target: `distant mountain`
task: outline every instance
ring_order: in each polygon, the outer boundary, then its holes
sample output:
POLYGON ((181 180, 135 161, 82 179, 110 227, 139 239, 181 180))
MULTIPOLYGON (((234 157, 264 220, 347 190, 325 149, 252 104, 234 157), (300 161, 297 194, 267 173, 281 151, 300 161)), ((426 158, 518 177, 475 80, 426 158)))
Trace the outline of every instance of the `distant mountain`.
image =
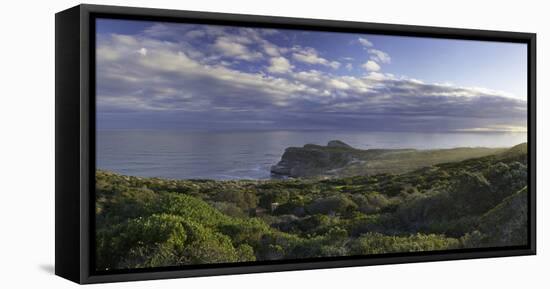
MULTIPOLYGON (((476 158, 506 152, 508 148, 488 148, 480 147, 425 150, 407 149, 371 149, 363 150, 354 148, 340 140, 332 140, 325 146, 307 144, 302 147, 290 147, 286 149, 279 163, 271 167, 271 175, 286 177, 339 177, 359 175, 373 175, 381 173, 401 173, 440 163, 461 161, 471 158, 476 158)), ((521 153, 523 148, 520 144, 509 153, 521 153)))

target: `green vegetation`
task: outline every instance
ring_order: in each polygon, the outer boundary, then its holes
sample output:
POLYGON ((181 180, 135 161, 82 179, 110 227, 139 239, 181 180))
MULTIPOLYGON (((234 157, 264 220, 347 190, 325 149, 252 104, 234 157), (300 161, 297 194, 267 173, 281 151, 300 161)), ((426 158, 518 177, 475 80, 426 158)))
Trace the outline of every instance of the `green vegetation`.
POLYGON ((97 270, 104 270, 197 264, 360 255, 518 245, 527 244, 527 144, 522 144, 515 147, 482 157, 434 165, 399 174, 361 175, 328 179, 316 178, 256 181, 173 180, 125 176, 103 171, 96 172, 96 216, 97 270))

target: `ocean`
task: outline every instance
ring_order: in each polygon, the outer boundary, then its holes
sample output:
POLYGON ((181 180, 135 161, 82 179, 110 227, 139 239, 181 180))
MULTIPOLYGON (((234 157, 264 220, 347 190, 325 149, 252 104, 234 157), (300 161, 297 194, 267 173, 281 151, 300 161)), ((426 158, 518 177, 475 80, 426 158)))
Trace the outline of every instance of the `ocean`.
POLYGON ((96 135, 96 168, 127 175, 176 179, 213 179, 220 180, 243 179, 270 179, 270 167, 279 161, 285 149, 290 146, 302 146, 307 143, 325 145, 331 140, 340 140, 354 147, 362 149, 383 148, 404 148, 427 149, 463 147, 508 147, 527 141, 527 133, 421 133, 399 132, 290 131, 193 132, 168 130, 99 130, 96 135))

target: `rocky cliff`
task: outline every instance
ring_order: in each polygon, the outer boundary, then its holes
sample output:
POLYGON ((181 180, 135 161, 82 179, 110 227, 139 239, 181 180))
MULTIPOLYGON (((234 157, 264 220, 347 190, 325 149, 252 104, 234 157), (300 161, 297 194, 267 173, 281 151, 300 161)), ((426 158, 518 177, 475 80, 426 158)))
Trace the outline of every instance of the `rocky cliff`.
POLYGON ((461 161, 469 158, 480 157, 505 151, 505 148, 461 148, 430 150, 400 149, 357 149, 339 140, 331 140, 326 146, 307 144, 302 147, 290 147, 285 150, 279 162, 271 168, 271 172, 274 177, 336 177, 360 175, 369 175, 381 173, 400 173, 439 163, 461 161))

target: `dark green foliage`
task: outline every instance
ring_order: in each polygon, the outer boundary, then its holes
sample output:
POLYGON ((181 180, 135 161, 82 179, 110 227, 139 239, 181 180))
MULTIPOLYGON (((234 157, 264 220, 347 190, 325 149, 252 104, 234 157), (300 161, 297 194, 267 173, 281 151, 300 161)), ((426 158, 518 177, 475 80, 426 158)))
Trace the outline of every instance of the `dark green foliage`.
POLYGON ((166 266, 199 263, 214 263, 244 261, 254 260, 254 256, 250 254, 246 248, 242 251, 240 247, 236 249, 232 246, 230 238, 183 217, 164 214, 160 215, 154 215, 144 218, 131 219, 124 223, 97 230, 99 268, 111 268, 115 267, 134 268, 166 266))
POLYGON ((435 251, 439 250, 454 249, 459 248, 459 240, 452 238, 447 238, 441 235, 429 234, 431 235, 416 234, 408 236, 387 236, 377 233, 368 233, 354 240, 350 245, 350 249, 351 255, 364 255, 390 253, 401 252, 435 251))
POLYGON ((335 194, 328 197, 315 200, 306 207, 306 211, 310 214, 323 214, 327 215, 344 214, 357 210, 357 205, 346 196, 347 195, 333 193, 335 194))
MULTIPOLYGON (((358 175, 350 177, 327 179, 298 179, 255 181, 170 180, 124 176, 102 171, 96 172, 96 212, 97 270, 104 270, 198 264, 376 254, 517 245, 527 244, 527 186, 526 145, 519 145, 507 151, 499 150, 497 154, 455 162, 435 165, 401 174, 358 175)), ((344 150, 348 148, 335 147, 330 150, 344 150)), ((464 149, 450 152, 462 153, 464 149)), ((399 154, 406 156, 407 150, 399 154)))
POLYGON ((236 204, 228 202, 212 202, 211 204, 214 208, 218 210, 224 214, 233 217, 244 217, 248 215, 248 212, 237 206, 236 204))
POLYGON ((527 201, 528 197, 527 192, 527 187, 523 189, 505 199, 498 205, 482 216, 480 224, 477 230, 471 234, 465 236, 463 240, 468 247, 478 247, 485 246, 489 247, 502 246, 512 246, 525 245, 527 242, 527 201))
POLYGON ((251 208, 255 208, 257 206, 258 202, 255 192, 251 190, 239 188, 235 188, 231 187, 232 188, 225 188, 216 193, 212 198, 212 200, 217 201, 233 203, 238 207, 244 210, 247 210, 251 208))

